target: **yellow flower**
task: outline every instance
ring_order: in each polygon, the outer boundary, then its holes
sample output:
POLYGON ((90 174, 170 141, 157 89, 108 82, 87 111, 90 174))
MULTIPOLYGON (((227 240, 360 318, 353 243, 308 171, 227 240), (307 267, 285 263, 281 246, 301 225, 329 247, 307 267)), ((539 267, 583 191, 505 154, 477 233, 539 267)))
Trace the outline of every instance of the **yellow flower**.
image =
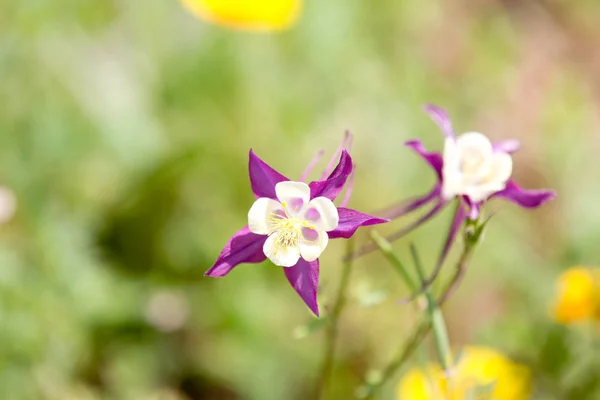
POLYGON ((600 286, 596 275, 599 273, 598 269, 594 269, 583 267, 571 267, 560 275, 557 280, 556 287, 557 296, 555 301, 554 310, 554 316, 556 321, 560 323, 569 323, 586 320, 590 319, 598 315, 600 286))
POLYGON ((500 353, 490 348, 475 346, 468 346, 464 351, 458 363, 454 368, 450 377, 446 377, 444 373, 438 365, 429 365, 425 370, 417 369, 412 370, 402 377, 397 387, 397 400, 464 400, 469 392, 478 387, 494 385, 488 397, 481 397, 477 400, 489 399, 500 400, 526 400, 530 394, 531 375, 529 369, 522 365, 513 362, 500 353))
POLYGON ((279 30, 287 28, 293 24, 298 18, 302 5, 302 0, 180 0, 193 14, 205 20, 215 23, 234 28, 263 31, 279 30))

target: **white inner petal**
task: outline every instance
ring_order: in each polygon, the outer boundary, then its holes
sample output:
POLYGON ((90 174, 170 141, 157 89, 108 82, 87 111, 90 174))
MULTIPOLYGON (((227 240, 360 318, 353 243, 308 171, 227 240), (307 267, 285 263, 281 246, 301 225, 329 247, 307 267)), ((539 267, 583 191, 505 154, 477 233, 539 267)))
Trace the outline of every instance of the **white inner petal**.
POLYGON ((281 245, 281 233, 277 232, 270 235, 265 242, 263 246, 263 252, 275 265, 285 267, 290 267, 295 265, 298 261, 300 257, 300 249, 298 245, 294 246, 285 246, 281 245))
POLYGON ((483 134, 478 132, 468 132, 463 134, 456 138, 456 143, 457 147, 461 149, 462 152, 471 152, 482 154, 491 154, 493 150, 492 144, 488 138, 483 134))
POLYGON ((513 165, 512 161, 512 157, 507 153, 498 152, 493 154, 491 162, 491 166, 490 177, 495 181, 502 181, 506 182, 512 174, 512 169, 513 165))
POLYGON ((302 182, 284 181, 276 184, 275 188, 276 196, 290 217, 291 216, 296 215, 302 212, 304 208, 308 203, 310 199, 310 189, 308 185, 302 182))
POLYGON ((319 257, 326 247, 328 243, 328 235, 324 230, 320 229, 303 228, 303 239, 299 242, 300 253, 303 259, 309 262, 316 260, 319 257))
POLYGON ((467 195, 473 201, 477 202, 485 199, 495 192, 503 189, 512 172, 512 158, 508 153, 494 151, 491 142, 482 133, 470 132, 459 137, 454 141, 450 138, 446 140, 444 151, 443 184, 442 193, 445 198, 449 199, 457 195, 467 195))
POLYGON ((325 197, 317 197, 310 201, 304 214, 305 219, 312 222, 316 226, 328 232, 333 230, 339 225, 339 215, 336 207, 332 201, 325 197))
POLYGON ((461 187, 460 158, 460 151, 457 145, 455 137, 447 137, 445 140, 443 155, 443 171, 442 169, 443 181, 442 194, 444 198, 449 199, 459 194, 461 187))
POLYGON ((327 232, 336 228, 339 223, 339 216, 338 211, 332 201, 324 197, 320 197, 310 200, 310 187, 304 183, 287 181, 278 183, 275 188, 276 194, 279 201, 267 198, 260 198, 255 201, 248 213, 248 223, 250 231, 254 233, 268 236, 263 246, 263 252, 275 265, 286 267, 295 266, 301 256, 307 261, 313 261, 317 259, 326 247, 329 239, 327 232))
POLYGON ((248 213, 248 222, 249 230, 255 234, 264 235, 268 234, 271 224, 270 222, 273 216, 279 211, 283 214, 283 211, 280 203, 269 198, 258 198, 253 204, 248 213))

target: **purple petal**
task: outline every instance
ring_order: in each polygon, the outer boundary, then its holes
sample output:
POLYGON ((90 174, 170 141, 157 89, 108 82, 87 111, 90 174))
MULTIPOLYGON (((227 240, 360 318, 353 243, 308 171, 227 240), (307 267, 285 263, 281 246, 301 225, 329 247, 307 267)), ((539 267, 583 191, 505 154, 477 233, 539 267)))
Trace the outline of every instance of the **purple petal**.
POLYGON ((431 152, 427 151, 420 140, 410 140, 412 141, 405 142, 405 146, 410 147, 414 151, 418 153, 435 171, 438 177, 438 180, 441 181, 442 177, 443 159, 441 154, 436 152, 431 152))
POLYGON ((269 198, 276 199, 275 189, 275 185, 280 182, 290 180, 279 173, 262 160, 250 149, 249 158, 249 173, 252 190, 256 198, 266 197, 269 198))
POLYGON ((493 144, 493 150, 497 152, 502 152, 506 153, 511 154, 519 150, 520 146, 520 142, 518 140, 514 139, 509 139, 511 140, 507 140, 499 142, 493 144))
POLYGON ((222 277, 226 275, 236 266, 241 263, 260 263, 266 259, 262 248, 267 236, 265 235, 258 235, 250 232, 248 227, 246 226, 232 236, 219 256, 215 263, 205 274, 206 276, 217 277, 222 277))
POLYGON ((348 152, 343 148, 340 158, 339 163, 326 180, 310 182, 309 186, 311 190, 311 198, 321 197, 326 197, 333 201, 336 197, 342 191, 348 177, 352 172, 353 169, 352 160, 348 152))
POLYGON ((425 105, 423 108, 440 128, 442 131, 445 137, 455 137, 453 130, 451 121, 448 115, 445 110, 436 106, 432 105, 425 105))
POLYGON ((343 149, 349 151, 353 141, 353 136, 348 129, 344 132, 344 137, 341 144, 333 155, 324 171, 319 179, 320 180, 325 180, 330 173, 334 167, 336 161, 339 157, 343 149))
POLYGON ((553 191, 549 190, 527 190, 520 187, 512 180, 509 180, 506 185, 505 189, 493 195, 493 197, 498 197, 503 198, 525 208, 536 208, 555 198, 557 194, 553 191))
POLYGON ((356 211, 356 210, 341 207, 338 208, 339 218, 338 226, 333 230, 328 233, 329 238, 350 238, 356 231, 360 227, 384 223, 389 222, 389 220, 376 217, 356 211))
POLYGON ((414 199, 414 198, 403 202, 398 205, 395 205, 377 213, 377 214, 389 219, 393 219, 398 218, 407 214, 425 205, 435 199, 440 197, 441 185, 438 184, 433 188, 431 192, 424 196, 414 199))
POLYGON ((287 267, 283 268, 286 276, 292 286, 315 315, 319 317, 319 311, 317 301, 317 292, 319 277, 319 261, 318 259, 312 262, 308 262, 301 258, 300 258, 297 264, 292 267, 287 267))

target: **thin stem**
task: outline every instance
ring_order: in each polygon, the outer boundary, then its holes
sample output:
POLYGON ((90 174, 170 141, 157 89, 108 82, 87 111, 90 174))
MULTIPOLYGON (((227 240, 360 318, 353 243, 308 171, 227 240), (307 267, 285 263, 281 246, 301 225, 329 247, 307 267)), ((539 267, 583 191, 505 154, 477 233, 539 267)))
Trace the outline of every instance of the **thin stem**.
POLYGON ((456 290, 460 284, 465 273, 470 260, 470 258, 476 246, 476 243, 465 243, 459 260, 456 265, 455 272, 454 276, 449 282, 439 299, 437 304, 441 305, 445 303, 451 296, 456 290))
MULTIPOLYGON (((430 288, 426 288, 425 295, 428 305, 428 310, 431 320, 436 348, 441 365, 444 371, 447 371, 452 362, 452 358, 447 330, 444 318, 441 309, 435 301, 432 295, 430 288)), ((416 247, 411 243, 410 250, 417 273, 422 285, 425 281, 425 275, 416 247)))
MULTIPOLYGON (((373 400, 383 385, 405 364, 429 333, 437 317, 423 319, 419 324, 411 333, 409 341, 401 344, 395 356, 383 370, 377 380, 373 381, 366 381, 362 388, 362 393, 358 393, 360 398, 366 400, 373 400)), ((477 241, 465 243, 461 256, 456 265, 456 273, 453 279, 449 283, 437 303, 437 309, 445 302, 456 287, 460 281, 460 277, 466 269, 473 251, 476 246, 477 241)), ((391 247, 385 239, 378 235, 371 233, 373 239, 377 244, 377 237, 381 238, 379 247, 382 251, 388 260, 394 262, 395 257, 390 257, 391 247)), ((400 270, 396 264, 395 266, 401 276, 408 275, 405 269, 400 270)), ((406 283, 410 288, 412 280, 410 276, 406 283)), ((419 273, 420 262, 415 263, 419 273)), ((424 274, 420 273, 421 281, 424 274)), ((444 319, 437 323, 441 325, 444 319)), ((446 346, 443 342, 441 348, 446 346)))
MULTIPOLYGON (((352 268, 352 260, 348 260, 343 263, 341 276, 337 294, 331 313, 328 317, 328 324, 326 334, 325 351, 317 388, 315 399, 319 400, 325 398, 327 390, 328 383, 332 373, 335 351, 335 347, 338 331, 338 324, 340 315, 346 303, 346 293, 350 280, 352 268)), ((354 247, 354 239, 350 238, 347 242, 346 254, 352 253, 354 247)))
POLYGON ((417 288, 416 284, 408 273, 402 262, 396 255, 393 251, 391 245, 388 240, 382 237, 377 231, 373 230, 369 233, 371 238, 375 244, 379 249, 387 260, 393 265, 395 269, 408 287, 410 291, 414 292, 417 288))
POLYGON ((370 382, 363 386, 362 391, 358 396, 365 400, 370 400, 374 399, 380 388, 392 378, 399 368, 403 366, 416 350, 427 335, 431 328, 431 323, 429 319, 423 319, 412 332, 408 341, 399 346, 395 356, 381 373, 377 380, 370 382))
MULTIPOLYGON (((401 238, 417 228, 428 220, 434 215, 443 209, 448 203, 442 201, 438 201, 429 211, 412 223, 400 230, 385 237, 388 242, 391 242, 401 238)), ((347 258, 357 258, 377 250, 378 246, 376 243, 369 243, 352 254, 347 256, 347 258)))

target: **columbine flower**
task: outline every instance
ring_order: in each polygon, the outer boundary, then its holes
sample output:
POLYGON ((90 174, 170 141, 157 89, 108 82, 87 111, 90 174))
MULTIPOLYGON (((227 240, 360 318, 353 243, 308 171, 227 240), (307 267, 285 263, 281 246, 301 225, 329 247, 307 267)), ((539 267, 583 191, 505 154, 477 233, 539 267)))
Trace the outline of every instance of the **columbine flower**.
POLYGON ((277 200, 265 197, 257 199, 248 213, 249 229, 252 233, 268 236, 263 246, 264 254, 276 265, 284 267, 290 267, 296 264, 301 256, 306 261, 312 262, 318 258, 328 244, 328 237, 327 233, 335 229, 339 222, 339 215, 336 207, 330 199, 322 196, 310 199, 311 190, 309 186, 302 182, 285 181, 275 184, 275 191, 277 200))
POLYGON ((571 267, 559 276, 556 283, 556 295, 554 307, 554 317, 557 322, 564 324, 590 320, 595 318, 600 319, 600 268, 576 267, 571 267))
POLYGON ((439 365, 431 365, 424 369, 413 369, 403 376, 397 386, 397 400, 462 400, 468 398, 504 400, 522 400, 528 399, 531 391, 531 373, 527 367, 513 362, 502 354, 491 348, 475 346, 468 346, 464 351, 451 376, 447 377, 439 365), (474 396, 478 388, 489 396, 474 396), (489 393, 484 389, 489 386, 489 393))
POLYGON ((468 218, 472 220, 478 219, 481 209, 487 201, 493 198, 501 198, 526 208, 537 208, 557 196, 551 190, 527 190, 520 187, 511 179, 512 167, 511 154, 519 149, 519 141, 509 140, 492 144, 487 137, 477 132, 469 132, 457 137, 454 133, 450 119, 444 110, 432 105, 426 105, 425 110, 441 129, 445 137, 443 154, 426 150, 420 140, 411 140, 404 144, 420 155, 433 169, 437 177, 437 183, 428 194, 388 210, 385 216, 394 219, 432 203, 431 209, 411 225, 390 236, 389 240, 395 240, 416 228, 434 216, 455 199, 459 200, 448 237, 437 265, 442 263, 462 223, 468 218))
POLYGON ((298 18, 302 5, 302 0, 246 0, 242 1, 222 0, 180 0, 193 14, 205 20, 215 23, 234 28, 261 31, 268 31, 285 29, 292 25, 298 18))
MULTIPOLYGON (((339 163, 327 177, 309 184, 291 181, 276 171, 250 151, 249 168, 251 187, 257 199, 251 207, 248 214, 248 225, 233 235, 212 267, 205 274, 209 276, 220 277, 227 275, 233 268, 242 263, 259 263, 268 258, 276 265, 282 267, 289 282, 311 310, 318 316, 319 312, 316 298, 319 275, 319 257, 328 244, 328 240, 334 238, 350 238, 360 226, 364 226, 383 223, 388 221, 344 207, 348 197, 343 202, 341 207, 336 207, 332 202, 343 189, 353 171, 352 160, 346 149, 341 149, 339 163)), ((315 165, 312 161, 309 168, 315 165)))

